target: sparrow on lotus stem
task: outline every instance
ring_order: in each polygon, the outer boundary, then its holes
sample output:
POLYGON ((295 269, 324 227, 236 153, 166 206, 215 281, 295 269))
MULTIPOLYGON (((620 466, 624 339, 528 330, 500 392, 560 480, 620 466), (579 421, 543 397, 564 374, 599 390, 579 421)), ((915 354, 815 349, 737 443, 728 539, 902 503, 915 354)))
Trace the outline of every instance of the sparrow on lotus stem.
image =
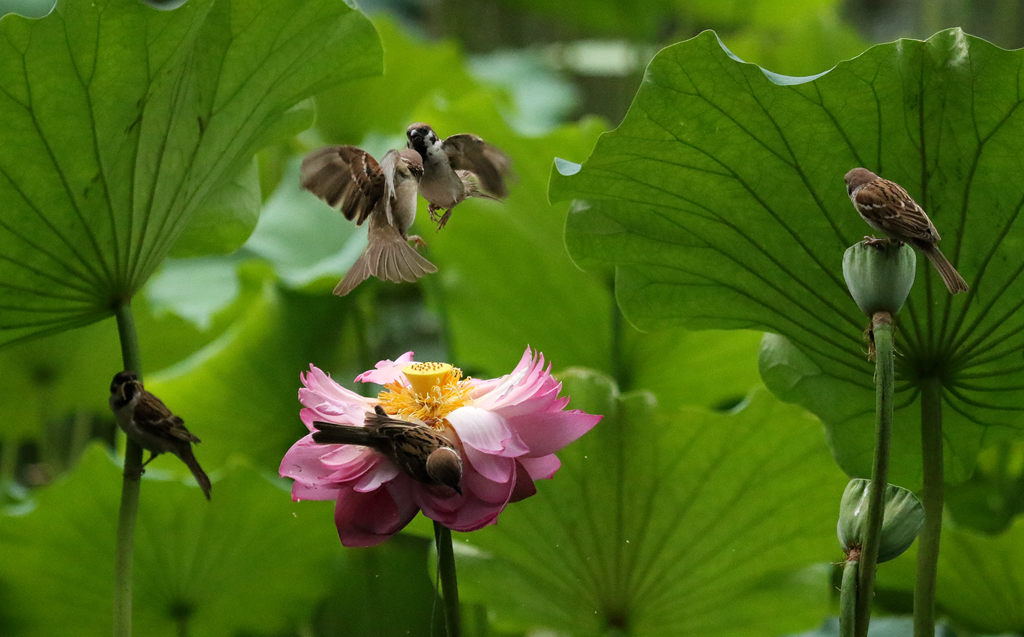
POLYGON ((376 404, 374 412, 366 412, 364 426, 358 426, 319 422, 312 423, 317 430, 313 435, 313 441, 323 444, 349 444, 369 447, 391 459, 399 468, 415 480, 426 484, 445 485, 461 495, 462 461, 460 455, 448 438, 427 424, 413 423, 388 416, 383 407, 376 404))
POLYGON ((892 181, 885 179, 862 167, 857 167, 846 173, 845 180, 849 196, 861 217, 873 228, 895 241, 908 243, 923 253, 937 270, 951 295, 970 289, 964 279, 938 248, 937 243, 941 237, 925 211, 910 196, 904 188, 892 181))
POLYGON ((344 296, 370 276, 397 283, 414 281, 420 277, 437 271, 437 267, 420 254, 408 242, 425 245, 420 237, 406 235, 415 218, 417 203, 417 186, 423 173, 423 164, 419 155, 410 149, 388 151, 379 164, 365 151, 352 146, 331 146, 314 151, 305 157, 301 166, 301 186, 360 225, 369 217, 368 245, 333 291, 335 295, 344 296))
POLYGON ((408 148, 416 151, 423 160, 424 174, 419 184, 419 192, 429 203, 428 211, 432 219, 438 223, 438 230, 443 228, 449 219, 455 206, 470 196, 499 200, 508 196, 504 177, 510 173, 510 160, 503 152, 473 134, 456 134, 442 140, 428 124, 414 123, 407 128, 408 148), (446 210, 442 216, 437 215, 438 210, 446 210))
POLYGON ((151 454, 142 466, 146 465, 161 453, 170 452, 179 458, 188 466, 207 499, 210 499, 211 482, 193 454, 192 444, 201 441, 186 428, 182 419, 171 412, 160 399, 144 389, 136 374, 130 371, 121 371, 116 374, 111 382, 109 403, 119 425, 126 435, 151 454))

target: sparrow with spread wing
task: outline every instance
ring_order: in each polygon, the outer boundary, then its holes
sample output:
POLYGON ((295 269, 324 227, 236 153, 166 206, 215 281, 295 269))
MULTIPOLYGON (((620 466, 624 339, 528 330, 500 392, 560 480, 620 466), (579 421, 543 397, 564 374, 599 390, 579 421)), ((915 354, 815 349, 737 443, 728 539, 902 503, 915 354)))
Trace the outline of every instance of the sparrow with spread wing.
POLYGON ((365 151, 352 146, 331 146, 314 151, 305 157, 301 166, 301 186, 360 225, 369 217, 368 245, 334 290, 334 294, 344 296, 370 276, 393 282, 410 282, 437 270, 436 266, 416 251, 408 242, 423 243, 419 237, 406 235, 415 218, 417 203, 417 186, 424 171, 419 153, 407 149, 389 151, 379 163, 365 151))
POLYGON ((161 453, 169 452, 175 455, 188 466, 206 497, 210 499, 211 482, 193 454, 192 445, 201 441, 186 428, 182 419, 171 412, 161 400, 145 389, 134 372, 122 371, 116 374, 111 382, 109 403, 119 425, 126 435, 152 455, 143 463, 143 467, 161 453))
POLYGON ((375 411, 366 413, 364 426, 358 426, 319 422, 312 423, 317 430, 313 435, 313 441, 324 444, 349 444, 369 447, 388 457, 403 471, 414 479, 425 484, 444 485, 461 494, 462 462, 458 452, 446 437, 427 424, 412 423, 390 417, 380 405, 375 405, 375 411))
POLYGON ((904 188, 892 181, 885 179, 862 167, 858 167, 849 171, 845 176, 848 193, 860 216, 872 227, 894 240, 908 243, 923 253, 937 270, 951 295, 970 289, 965 280, 939 249, 937 243, 941 237, 927 214, 910 196, 904 188))
POLYGON ((429 125, 422 123, 413 123, 407 129, 408 148, 416 151, 423 161, 424 174, 419 184, 419 192, 428 202, 431 219, 437 222, 439 230, 443 228, 449 219, 455 206, 470 196, 502 200, 508 193, 505 178, 510 172, 510 160, 503 152, 473 134, 457 134, 441 140, 429 125), (437 210, 447 210, 438 218, 437 210))

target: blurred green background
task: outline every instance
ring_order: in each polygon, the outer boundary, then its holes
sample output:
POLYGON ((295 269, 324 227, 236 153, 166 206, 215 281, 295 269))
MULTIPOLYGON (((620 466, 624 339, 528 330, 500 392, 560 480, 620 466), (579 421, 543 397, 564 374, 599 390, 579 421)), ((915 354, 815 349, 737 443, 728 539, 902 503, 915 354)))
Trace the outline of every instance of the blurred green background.
MULTIPOLYGON (((618 312, 611 270, 580 270, 567 255, 563 233, 569 205, 547 201, 553 158, 584 162, 600 134, 617 126, 628 110, 650 60, 663 47, 712 28, 735 56, 783 75, 818 74, 876 44, 956 26, 1007 49, 1024 45, 1020 1, 651 0, 643 3, 602 0, 359 2, 381 41, 383 72, 317 89, 314 124, 295 134, 278 134, 202 203, 210 223, 199 213, 133 300, 148 388, 165 400, 203 440, 195 454, 214 479, 213 502, 205 503, 180 463, 163 456, 147 468, 136 556, 136 633, 150 635, 442 635, 441 608, 434 603, 429 524, 421 518, 381 548, 345 551, 336 540, 330 503, 293 503, 276 470, 285 449, 306 432, 298 419, 298 374, 313 362, 343 384, 378 361, 413 349, 420 360, 448 360, 477 378, 510 372, 527 345, 545 353, 577 407, 607 416, 595 432, 562 454, 564 469, 531 500, 509 507, 496 527, 456 537, 468 634, 495 635, 604 634, 769 635, 837 633, 826 622, 836 607, 829 563, 842 558, 834 538, 834 517, 846 478, 835 466, 819 421, 765 392, 756 367, 761 334, 747 331, 637 331, 618 312), (516 175, 508 202, 469 201, 461 205, 444 231, 436 234, 421 205, 417 226, 440 272, 413 286, 368 281, 343 300, 329 292, 361 249, 366 235, 297 186, 301 155, 323 144, 355 144, 377 156, 404 143, 404 129, 412 121, 429 121, 441 135, 473 131, 511 155, 516 175)), ((0 635, 108 634, 121 438, 106 404, 109 379, 121 366, 116 326, 108 319, 0 348, 0 474, 5 508, 0 516, 0 635)), ((1024 506, 1024 453, 1007 442, 984 451, 975 478, 950 490, 951 549, 947 568, 998 572, 1009 588, 1019 576, 1004 571, 1020 551, 1018 514, 1024 506), (956 563, 966 552, 979 557, 965 566, 956 563)), ((1024 619, 1012 607, 1023 593, 956 604, 966 582, 950 578, 942 607, 958 635, 1024 631, 1024 619)), ((900 575, 881 580, 880 610, 908 614, 912 580, 900 575)), ((0 14, 46 15, 49 3, 0 0, 0 14)), ((379 53, 349 48, 316 62, 325 66, 379 53)), ((28 23, 8 15, 6 42, 20 42, 28 23)))

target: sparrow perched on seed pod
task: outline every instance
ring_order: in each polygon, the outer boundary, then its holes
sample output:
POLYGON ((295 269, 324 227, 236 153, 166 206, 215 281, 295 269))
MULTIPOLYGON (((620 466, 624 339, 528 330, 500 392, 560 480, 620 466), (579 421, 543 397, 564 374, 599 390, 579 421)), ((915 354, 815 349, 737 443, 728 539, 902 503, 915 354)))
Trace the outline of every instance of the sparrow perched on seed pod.
POLYGON ((376 404, 374 412, 367 412, 363 427, 321 422, 312 423, 317 430, 313 435, 313 441, 324 444, 349 444, 369 447, 387 456, 409 476, 422 483, 447 486, 461 495, 462 460, 458 452, 446 437, 427 424, 412 423, 388 416, 382 406, 376 404))
POLYGON ((501 199, 507 196, 505 177, 510 171, 510 160, 503 152, 473 134, 457 134, 441 140, 429 125, 422 123, 413 123, 407 128, 408 148, 416 151, 422 158, 424 173, 419 185, 419 192, 429 203, 428 211, 432 219, 438 223, 438 231, 445 226, 455 206, 467 198, 474 197, 501 199), (438 218, 437 210, 447 210, 438 218))
POLYGON ((860 216, 871 226, 893 240, 908 243, 923 253, 937 270, 951 295, 970 289, 964 279, 938 248, 937 243, 941 237, 925 211, 913 200, 904 188, 862 167, 849 170, 845 177, 848 193, 860 216))
POLYGON ((210 499, 211 482, 194 456, 191 445, 201 441, 186 428, 182 419, 171 412, 161 400, 145 389, 134 372, 122 371, 116 374, 111 382, 109 403, 119 425, 126 435, 152 455, 143 463, 143 467, 159 454, 167 452, 173 453, 188 466, 206 497, 210 499))
POLYGON ((417 203, 417 187, 424 170, 420 155, 408 149, 388 151, 379 164, 365 151, 352 146, 331 146, 314 151, 305 157, 301 166, 301 186, 343 213, 345 217, 360 225, 369 217, 368 245, 332 293, 343 297, 370 276, 393 282, 414 281, 420 277, 437 271, 437 267, 409 245, 410 241, 423 245, 421 237, 406 235, 415 218, 417 203))

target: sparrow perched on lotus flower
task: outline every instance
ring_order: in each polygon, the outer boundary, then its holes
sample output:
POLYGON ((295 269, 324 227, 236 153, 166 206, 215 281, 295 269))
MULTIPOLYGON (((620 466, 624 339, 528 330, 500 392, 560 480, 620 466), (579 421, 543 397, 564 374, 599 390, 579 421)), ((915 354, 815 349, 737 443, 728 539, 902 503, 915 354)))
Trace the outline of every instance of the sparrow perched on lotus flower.
POLYGON ((333 291, 335 295, 344 296, 369 277, 395 282, 411 282, 438 269, 410 245, 410 241, 423 245, 421 237, 406 234, 415 219, 417 203, 416 191, 425 168, 419 154, 409 149, 388 151, 379 163, 367 152, 352 145, 323 147, 307 155, 301 164, 300 185, 359 225, 369 218, 368 245, 333 291))
POLYGON ((552 478, 561 464, 555 453, 590 430, 602 417, 567 408, 570 398, 561 395, 562 384, 552 376, 543 356, 528 347, 512 372, 493 379, 464 378, 460 369, 444 362, 415 362, 411 351, 393 360, 385 360, 356 377, 356 382, 380 385, 383 390, 371 397, 346 389, 313 364, 302 376, 298 397, 303 406, 299 415, 308 432, 283 455, 279 474, 292 480, 293 500, 334 500, 334 523, 344 546, 373 546, 396 534, 420 512, 453 531, 466 532, 494 524, 507 505, 537 493, 536 481, 552 478))
POLYGON ((366 414, 363 427, 357 426, 315 421, 313 425, 316 430, 312 435, 314 442, 322 444, 348 444, 369 447, 385 455, 413 479, 425 484, 444 485, 461 495, 462 460, 452 442, 433 427, 426 424, 412 423, 389 416, 380 405, 376 405, 374 411, 366 414))
POLYGON ((924 254, 939 273, 950 294, 967 291, 969 287, 961 275, 938 248, 937 243, 941 238, 936 228, 924 210, 910 196, 904 188, 892 181, 885 179, 862 167, 858 167, 846 172, 845 179, 849 196, 861 217, 873 228, 883 233, 892 240, 908 243, 924 254))
POLYGON ((510 172, 510 160, 503 152, 473 134, 457 134, 441 140, 431 126, 424 123, 413 123, 407 129, 408 149, 415 150, 422 159, 424 172, 419 184, 419 192, 429 203, 428 211, 432 220, 437 222, 439 231, 446 225, 455 206, 467 198, 478 197, 493 199, 503 199, 508 193, 505 178, 510 172), (437 216, 438 210, 445 210, 443 215, 437 216))
POLYGON ((152 455, 143 463, 143 467, 161 453, 170 452, 179 458, 188 466, 207 499, 210 498, 211 482, 195 458, 191 445, 201 441, 186 428, 182 419, 174 414, 160 399, 145 389, 134 372, 122 371, 116 374, 111 382, 109 403, 119 425, 126 435, 152 455))

